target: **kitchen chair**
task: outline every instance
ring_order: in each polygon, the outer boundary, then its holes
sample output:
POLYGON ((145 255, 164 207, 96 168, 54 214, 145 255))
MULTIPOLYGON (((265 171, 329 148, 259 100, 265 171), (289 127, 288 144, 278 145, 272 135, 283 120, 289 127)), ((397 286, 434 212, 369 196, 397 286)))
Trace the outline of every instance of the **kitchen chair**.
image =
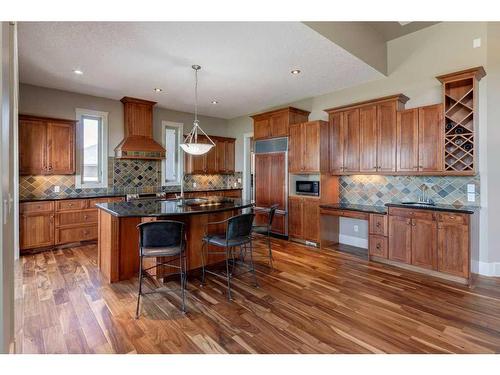
POLYGON ((161 267, 169 267, 179 270, 180 279, 182 302, 182 311, 185 312, 185 292, 187 280, 186 276, 187 264, 186 260, 184 223, 170 220, 159 220, 157 221, 142 223, 137 226, 139 230, 139 252, 140 260, 139 283, 139 290, 136 311, 136 319, 139 319, 140 299, 141 295, 156 293, 160 293, 159 288, 145 294, 142 290, 143 278, 148 277, 155 283, 154 277, 148 271, 151 269, 161 267), (152 266, 144 269, 142 261, 146 258, 160 258, 169 258, 159 263, 157 262, 152 266), (178 260, 178 266, 172 263, 178 260))
POLYGON ((249 268, 247 272, 252 272, 254 278, 255 286, 258 287, 253 260, 252 225, 254 217, 254 213, 246 213, 231 217, 223 221, 211 222, 207 223, 205 236, 203 238, 202 257, 202 285, 205 281, 205 274, 209 273, 217 276, 226 278, 228 291, 227 298, 231 301, 231 278, 234 277, 233 272, 236 264, 242 265, 249 268), (212 271, 206 269, 207 260, 209 255, 225 254, 226 275, 212 271), (208 226, 217 224, 226 224, 225 234, 208 234, 208 226), (249 250, 250 258, 250 263, 248 266, 243 260, 243 253, 249 250), (223 251, 210 251, 209 245, 225 249, 223 251), (239 261, 235 258, 234 249, 239 247, 239 261), (230 263, 232 264, 231 271, 229 267, 230 263))
POLYGON ((253 225, 252 229, 253 233, 256 233, 264 235, 267 237, 268 250, 269 260, 270 266, 272 270, 274 269, 273 264, 273 260, 271 244, 271 230, 273 221, 276 211, 280 204, 274 204, 267 210, 254 210, 254 212, 264 212, 268 214, 268 219, 266 224, 257 225, 253 225))

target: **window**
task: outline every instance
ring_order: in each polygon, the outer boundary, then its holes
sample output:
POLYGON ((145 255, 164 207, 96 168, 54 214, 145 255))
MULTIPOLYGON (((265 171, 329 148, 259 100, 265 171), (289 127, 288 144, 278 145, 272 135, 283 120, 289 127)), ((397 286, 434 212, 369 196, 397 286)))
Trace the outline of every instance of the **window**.
POLYGON ((179 145, 182 141, 183 131, 183 124, 174 122, 162 121, 162 143, 166 150, 166 155, 165 159, 162 163, 162 186, 173 185, 180 185, 183 163, 181 150, 179 145))
POLYGON ((107 159, 108 155, 107 144, 107 117, 109 113, 83 109, 76 109, 76 117, 78 121, 77 140, 77 164, 76 187, 81 188, 107 187, 107 159))

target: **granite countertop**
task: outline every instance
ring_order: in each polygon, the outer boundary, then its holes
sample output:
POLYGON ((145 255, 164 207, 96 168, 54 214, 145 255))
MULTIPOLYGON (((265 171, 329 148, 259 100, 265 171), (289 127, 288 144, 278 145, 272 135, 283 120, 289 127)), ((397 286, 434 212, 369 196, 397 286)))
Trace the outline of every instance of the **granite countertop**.
POLYGON ((217 197, 207 197, 207 205, 178 205, 178 200, 148 200, 125 202, 102 203, 95 206, 115 216, 120 217, 152 217, 165 216, 188 215, 212 213, 236 209, 248 208, 254 206, 251 201, 237 198, 217 197))
MULTIPOLYGON (((55 200, 78 199, 105 198, 106 197, 124 197, 129 193, 119 192, 113 192, 97 193, 92 193, 67 194, 53 195, 55 196, 32 197, 26 197, 20 198, 19 202, 27 202, 46 201, 55 200)), ((238 190, 242 190, 242 188, 220 188, 216 189, 192 190, 184 190, 185 193, 192 192, 202 192, 219 191, 238 190)), ((168 194, 173 194, 181 192, 179 190, 165 192, 168 194)), ((154 194, 155 192, 151 192, 154 194)))
POLYGON ((452 212, 459 213, 472 214, 479 211, 480 207, 475 206, 453 205, 440 204, 430 205, 413 205, 415 204, 410 205, 401 203, 386 203, 385 205, 389 207, 398 207, 410 209, 412 208, 417 209, 437 211, 452 212))
POLYGON ((320 208, 326 209, 343 210, 363 212, 368 213, 383 214, 387 214, 387 207, 383 206, 367 205, 352 204, 342 203, 334 203, 330 204, 320 204, 320 208))

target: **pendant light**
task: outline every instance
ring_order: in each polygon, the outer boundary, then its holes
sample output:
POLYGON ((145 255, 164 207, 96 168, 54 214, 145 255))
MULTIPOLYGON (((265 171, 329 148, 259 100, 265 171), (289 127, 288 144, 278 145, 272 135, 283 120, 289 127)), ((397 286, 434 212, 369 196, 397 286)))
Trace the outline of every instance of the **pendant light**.
POLYGON ((199 125, 199 121, 197 117, 198 107, 198 72, 202 67, 198 65, 192 65, 192 68, 195 72, 195 107, 193 127, 190 133, 185 139, 184 143, 180 144, 180 147, 187 153, 193 155, 202 155, 208 152, 215 144, 210 138, 202 129, 199 125), (199 133, 207 138, 209 143, 202 143, 198 142, 198 137, 199 133))

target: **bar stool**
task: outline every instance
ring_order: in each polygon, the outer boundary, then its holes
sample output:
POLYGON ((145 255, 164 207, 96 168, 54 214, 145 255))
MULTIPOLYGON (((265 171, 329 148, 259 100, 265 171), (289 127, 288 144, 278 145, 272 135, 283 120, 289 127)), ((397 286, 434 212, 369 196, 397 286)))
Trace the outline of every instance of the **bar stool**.
POLYGON ((187 281, 186 274, 187 267, 185 247, 185 238, 184 223, 170 220, 158 220, 158 221, 142 223, 136 226, 139 230, 139 250, 140 260, 139 283, 139 288, 136 311, 136 319, 139 319, 140 299, 141 295, 145 295, 160 292, 158 288, 146 293, 142 292, 142 282, 144 277, 148 277, 154 282, 154 277, 147 271, 160 266, 164 266, 180 270, 176 274, 180 275, 182 303, 182 311, 185 312, 185 290, 187 281), (157 258, 160 257, 165 257, 170 259, 154 265, 145 269, 143 267, 143 260, 146 258, 157 258), (177 265, 171 263, 178 261, 177 265))
MULTIPOLYGON (((253 225, 252 229, 253 233, 261 234, 267 236, 268 251, 270 267, 272 270, 274 269, 273 264, 273 260, 271 244, 271 234, 270 236, 273 221, 276 211, 280 204, 273 204, 269 209, 265 211, 268 215, 267 224, 257 225, 253 225)), ((258 211, 263 211, 262 209, 258 211)))
POLYGON ((226 273, 225 276, 227 282, 228 294, 227 293, 228 300, 231 300, 231 278, 234 277, 233 272, 236 264, 242 265, 248 268, 248 272, 252 272, 254 278, 255 286, 258 287, 253 260, 252 229, 252 223, 255 215, 252 213, 246 213, 231 217, 223 221, 211 222, 207 223, 205 236, 203 238, 202 257, 202 285, 205 281, 205 274, 208 273, 224 278, 224 274, 219 273, 212 271, 206 269, 206 261, 209 255, 220 254, 225 254, 226 273), (208 226, 217 224, 226 224, 225 234, 208 234, 208 226), (249 245, 250 261, 249 265, 243 262, 243 251, 247 251, 249 245), (209 251, 209 244, 220 248, 224 248, 224 251, 209 251), (239 261, 235 258, 234 249, 239 247, 239 261), (229 266, 230 262, 232 265, 230 272, 229 266))

